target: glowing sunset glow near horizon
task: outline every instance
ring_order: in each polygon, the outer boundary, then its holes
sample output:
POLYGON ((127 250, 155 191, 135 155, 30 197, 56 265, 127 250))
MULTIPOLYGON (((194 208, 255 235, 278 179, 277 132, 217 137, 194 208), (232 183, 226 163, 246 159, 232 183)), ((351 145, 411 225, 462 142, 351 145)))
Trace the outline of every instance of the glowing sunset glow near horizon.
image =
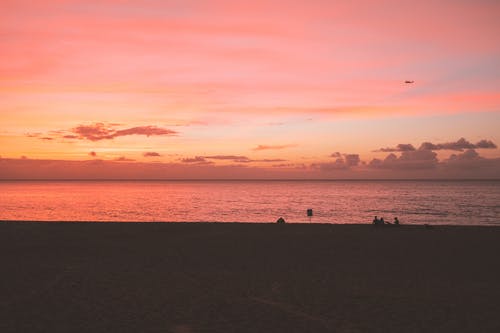
POLYGON ((487 0, 401 1, 312 1, 147 0, 143 1, 113 0, 48 0, 44 1, 6 0, 0 3, 0 179, 132 178, 137 179, 219 178, 327 179, 364 178, 500 178, 500 33, 500 2, 487 0))

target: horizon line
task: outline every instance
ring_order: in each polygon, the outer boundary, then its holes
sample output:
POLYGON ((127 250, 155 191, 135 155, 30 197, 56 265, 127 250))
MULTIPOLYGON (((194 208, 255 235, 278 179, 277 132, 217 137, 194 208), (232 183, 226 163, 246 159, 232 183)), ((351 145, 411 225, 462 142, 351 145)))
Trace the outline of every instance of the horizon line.
POLYGON ((154 178, 150 179, 132 178, 129 179, 125 178, 119 178, 115 179, 109 178, 73 178, 61 179, 55 178, 39 179, 20 178, 16 179, 0 179, 0 182, 19 181, 70 181, 81 182, 102 181, 106 182, 123 181, 139 182, 140 181, 187 181, 334 181, 332 182, 339 181, 500 181, 500 178, 366 178, 360 179, 356 178, 336 179, 310 179, 306 178, 292 179, 278 179, 274 178, 270 179, 262 178, 251 179, 247 178, 236 178, 232 179, 216 178, 212 179, 208 178, 188 178, 182 179, 174 178, 170 179, 166 178, 154 178))

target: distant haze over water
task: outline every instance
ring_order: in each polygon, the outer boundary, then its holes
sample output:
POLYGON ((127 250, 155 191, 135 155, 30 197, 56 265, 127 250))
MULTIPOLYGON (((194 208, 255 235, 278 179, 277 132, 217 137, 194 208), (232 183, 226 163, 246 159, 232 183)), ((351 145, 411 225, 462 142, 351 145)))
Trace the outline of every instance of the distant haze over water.
POLYGON ((273 222, 281 216, 288 222, 310 222, 305 212, 309 208, 313 209, 312 223, 370 223, 375 215, 391 222, 396 215, 403 224, 500 225, 500 181, 9 181, 0 183, 0 220, 87 221, 105 221, 226 222, 273 222))

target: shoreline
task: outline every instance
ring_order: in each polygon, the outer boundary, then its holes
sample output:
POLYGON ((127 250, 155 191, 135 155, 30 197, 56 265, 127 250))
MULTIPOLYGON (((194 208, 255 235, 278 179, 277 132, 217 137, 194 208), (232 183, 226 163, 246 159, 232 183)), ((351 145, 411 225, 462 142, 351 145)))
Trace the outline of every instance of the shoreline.
POLYGON ((229 179, 192 179, 188 178, 184 179, 181 178, 177 179, 113 179, 106 178, 102 179, 94 179, 90 178, 86 179, 71 178, 67 179, 48 179, 0 179, 0 183, 3 182, 74 182, 147 182, 296 182, 363 182, 379 181, 384 182, 397 182, 401 181, 416 182, 434 182, 436 181, 451 182, 487 181, 500 182, 500 178, 379 178, 366 178, 324 179, 320 178, 314 179, 303 178, 293 179, 236 179, 227 178, 229 179))
MULTIPOLYGON (((0 223, 20 223, 27 224, 31 223, 36 224, 132 224, 173 224, 186 225, 191 224, 226 225, 274 225, 278 223, 274 222, 232 222, 214 221, 210 222, 200 221, 114 221, 110 220, 102 221, 75 221, 53 220, 0 220, 0 223)), ((371 223, 344 223, 322 222, 287 222, 283 225, 314 226, 369 226, 375 228, 387 229, 398 228, 417 228, 421 227, 442 228, 479 228, 500 228, 500 222, 497 224, 437 224, 433 223, 423 224, 400 224, 398 227, 393 224, 389 224, 381 226, 376 226, 371 223)))

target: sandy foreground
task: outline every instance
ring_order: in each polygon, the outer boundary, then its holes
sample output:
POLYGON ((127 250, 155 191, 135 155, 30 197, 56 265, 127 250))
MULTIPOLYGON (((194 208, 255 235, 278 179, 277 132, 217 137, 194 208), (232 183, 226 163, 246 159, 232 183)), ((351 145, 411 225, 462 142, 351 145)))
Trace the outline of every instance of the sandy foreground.
POLYGON ((422 226, 376 227, 370 225, 190 223, 51 223, 1 222, 0 227, 0 256, 1 260, 0 291, 0 332, 350 332, 500 332, 500 227, 435 227, 428 230, 422 226))

